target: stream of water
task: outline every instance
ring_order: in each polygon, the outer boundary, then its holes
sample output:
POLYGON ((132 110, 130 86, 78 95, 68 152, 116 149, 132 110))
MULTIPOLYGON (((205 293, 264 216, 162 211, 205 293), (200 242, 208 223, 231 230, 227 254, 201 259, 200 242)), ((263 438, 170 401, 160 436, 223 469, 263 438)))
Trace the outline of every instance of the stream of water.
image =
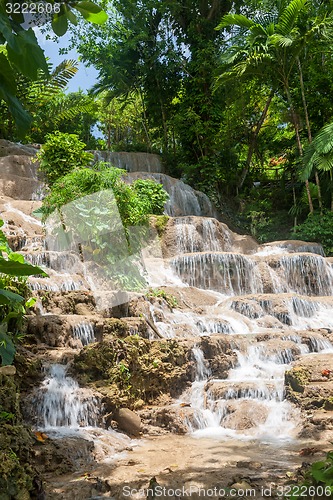
MULTIPOLYGON (((182 191, 178 184, 163 174, 152 174, 161 177, 172 191, 176 207, 186 206, 186 216, 180 216, 169 207, 168 212, 178 216, 170 219, 158 248, 152 257, 152 251, 146 255, 145 277, 150 285, 168 286, 182 294, 189 290, 195 298, 188 306, 169 308, 164 302, 151 304, 151 316, 160 335, 166 338, 187 338, 193 340, 192 358, 197 370, 191 389, 179 399, 188 403, 191 412, 186 419, 188 430, 196 436, 228 437, 243 439, 293 439, 300 427, 300 415, 293 405, 285 400, 283 375, 297 357, 309 353, 333 352, 333 347, 324 332, 312 331, 322 328, 333 329, 333 271, 331 261, 323 256, 322 249, 317 245, 305 244, 297 246, 282 242, 260 247, 249 238, 238 235, 212 217, 194 216, 188 214, 202 214, 203 201, 209 203, 206 199, 189 188, 182 191), (201 341, 205 337, 219 338, 224 342, 229 342, 234 361, 226 376, 214 376, 201 341)), ((100 425, 101 403, 69 376, 65 365, 53 364, 47 368, 44 381, 38 390, 37 409, 40 427, 54 431, 96 429, 100 425)), ((94 276, 89 273, 89 263, 82 261, 82 255, 73 248, 61 252, 55 240, 50 250, 41 237, 32 237, 22 230, 17 248, 30 263, 44 267, 50 276, 29 278, 30 287, 34 290, 49 292, 91 291, 94 276)), ((93 324, 84 318, 72 325, 72 337, 83 347, 96 340, 93 324)), ((22 224, 41 226, 34 218, 8 203, 5 209, 22 218, 22 224)), ((47 314, 40 303, 39 315, 47 314)), ((94 293, 101 291, 95 286, 94 293)))

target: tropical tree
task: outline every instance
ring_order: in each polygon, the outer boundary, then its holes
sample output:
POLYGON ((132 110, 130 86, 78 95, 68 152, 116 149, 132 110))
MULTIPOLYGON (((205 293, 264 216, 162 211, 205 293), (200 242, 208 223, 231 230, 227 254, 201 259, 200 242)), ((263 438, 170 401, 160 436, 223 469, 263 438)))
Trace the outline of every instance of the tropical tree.
MULTIPOLYGON (((21 324, 22 319, 26 311, 26 309, 34 305, 34 300, 28 299, 29 293, 25 280, 26 276, 39 275, 47 276, 41 268, 26 263, 23 256, 12 251, 9 246, 5 235, 1 229, 0 230, 0 357, 2 365, 12 364, 16 352, 15 343, 21 324)), ((0 218, 0 228, 4 225, 4 223, 0 218)))
POLYGON ((0 45, 0 91, 0 99, 5 101, 14 120, 19 133, 24 134, 30 126, 31 120, 29 113, 25 110, 17 96, 16 73, 21 74, 34 82, 38 77, 38 71, 41 70, 48 75, 48 65, 43 51, 39 45, 31 25, 45 24, 48 20, 52 22, 52 28, 57 37, 66 34, 69 22, 77 26, 78 20, 75 11, 79 13, 83 18, 89 22, 100 24, 104 23, 108 17, 102 8, 90 1, 82 1, 67 3, 57 3, 52 0, 39 4, 46 9, 35 18, 30 13, 26 19, 22 12, 17 13, 17 7, 21 4, 0 0, 0 45), (29 25, 29 29, 24 28, 27 21, 29 25))
POLYGON ((322 128, 312 141, 305 149, 303 159, 303 169, 301 173, 301 179, 305 181, 309 179, 314 170, 319 172, 328 173, 330 181, 329 183, 331 194, 331 211, 333 211, 333 123, 329 123, 322 128))
MULTIPOLYGON (((298 72, 305 118, 308 130, 309 138, 311 138, 310 124, 309 124, 300 56, 306 43, 314 36, 320 34, 325 34, 332 21, 326 17, 310 19, 305 31, 300 29, 301 21, 304 21, 309 4, 307 0, 293 0, 288 3, 281 1, 275 2, 269 12, 260 12, 251 19, 241 14, 228 14, 221 19, 218 29, 234 27, 238 28, 235 35, 236 44, 232 45, 227 52, 226 61, 232 66, 225 76, 242 77, 251 74, 255 74, 268 84, 271 88, 272 93, 283 92, 286 99, 290 115, 290 119, 294 128, 299 155, 302 156, 303 150, 300 133, 300 121, 294 103, 290 86, 291 80, 295 71, 298 72)), ((240 180, 241 186, 249 168, 249 161, 251 157, 251 148, 249 148, 249 156, 240 180)), ((313 205, 308 181, 306 181, 306 188, 310 210, 313 213, 313 205)), ((263 119, 267 111, 273 94, 269 94, 266 105, 263 110, 263 119)), ((260 120, 255 133, 256 137, 264 120, 260 120)))

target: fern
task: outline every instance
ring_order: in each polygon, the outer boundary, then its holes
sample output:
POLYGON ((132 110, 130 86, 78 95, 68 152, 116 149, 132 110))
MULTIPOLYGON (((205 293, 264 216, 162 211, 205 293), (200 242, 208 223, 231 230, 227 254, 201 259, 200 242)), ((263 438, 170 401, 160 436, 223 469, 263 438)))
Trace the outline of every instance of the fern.
POLYGON ((308 0, 292 0, 282 11, 279 17, 279 21, 276 27, 276 31, 282 35, 288 35, 294 27, 297 20, 300 14, 305 8, 307 6, 308 0))

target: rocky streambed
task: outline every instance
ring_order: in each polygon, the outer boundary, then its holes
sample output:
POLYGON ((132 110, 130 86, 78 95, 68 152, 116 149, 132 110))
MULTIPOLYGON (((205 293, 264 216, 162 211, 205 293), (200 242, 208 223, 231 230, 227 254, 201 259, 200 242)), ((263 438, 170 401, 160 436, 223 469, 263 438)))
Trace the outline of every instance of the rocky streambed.
POLYGON ((38 179, 31 149, 0 141, 2 172, 0 210, 5 223, 4 230, 13 249, 22 253, 29 262, 45 267, 50 278, 29 278, 31 288, 38 299, 35 310, 27 316, 25 344, 19 348, 15 363, 17 373, 1 374, 1 403, 6 412, 13 411, 14 401, 6 395, 21 386, 21 410, 15 395, 15 413, 18 417, 11 430, 2 426, 5 453, 14 452, 21 468, 18 476, 13 455, 5 477, 21 478, 15 498, 42 497, 44 488, 46 498, 146 498, 148 488, 166 488, 164 498, 202 497, 200 490, 215 489, 215 498, 230 496, 230 491, 253 490, 256 498, 277 497, 290 482, 300 480, 298 469, 301 464, 322 458, 331 445, 333 420, 332 385, 333 273, 331 260, 324 257, 320 245, 297 241, 275 242, 260 247, 252 238, 234 233, 223 223, 212 217, 215 213, 205 196, 179 184, 164 174, 157 173, 170 192, 169 218, 154 219, 151 224, 157 231, 142 252, 148 286, 142 293, 110 289, 105 282, 96 288, 90 266, 74 248, 60 252, 55 244, 46 243, 44 229, 32 213, 41 203, 36 200, 44 188, 38 179), (22 434, 21 445, 13 438, 22 434), (32 433, 23 422, 32 426, 32 433))

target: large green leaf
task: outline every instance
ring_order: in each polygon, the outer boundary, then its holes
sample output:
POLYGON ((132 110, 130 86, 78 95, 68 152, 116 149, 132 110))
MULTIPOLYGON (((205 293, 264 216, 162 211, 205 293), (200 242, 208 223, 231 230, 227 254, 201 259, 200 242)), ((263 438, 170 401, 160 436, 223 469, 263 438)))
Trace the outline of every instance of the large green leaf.
POLYGON ((283 10, 279 18, 279 21, 276 27, 276 31, 281 34, 287 36, 291 31, 294 27, 297 20, 300 14, 307 5, 309 0, 292 0, 283 10))
POLYGON ((255 22, 245 16, 241 14, 234 14, 230 13, 232 14, 226 14, 222 19, 218 26, 215 29, 220 30, 224 28, 233 26, 237 26, 241 28, 249 29, 253 27, 255 24, 255 22))
POLYGON ((21 302, 25 299, 22 296, 12 292, 8 290, 0 289, 0 305, 7 305, 13 302, 21 302))
POLYGON ((37 79, 39 69, 42 69, 45 74, 48 74, 48 67, 43 50, 41 48, 38 44, 34 31, 31 28, 27 30, 22 29, 12 38, 8 42, 7 48, 9 61, 15 65, 22 74, 33 80, 37 79))
POLYGON ((13 362, 15 356, 16 350, 14 345, 10 337, 0 329, 0 355, 2 359, 2 365, 11 365, 13 362))
POLYGON ((54 14, 52 21, 52 27, 55 34, 59 36, 63 36, 66 32, 68 27, 68 20, 66 14, 54 14))
POLYGON ((0 53, 0 98, 7 102, 10 111, 15 121, 19 134, 22 135, 28 130, 31 122, 31 118, 28 112, 23 107, 19 101, 15 96, 16 91, 15 76, 7 58, 4 53, 0 53))
POLYGON ((4 89, 7 93, 11 92, 11 93, 15 94, 16 90, 15 77, 14 73, 6 56, 4 53, 0 53, 0 88, 4 89))
POLYGON ((82 1, 72 5, 74 8, 79 11, 86 20, 93 23, 98 24, 102 24, 106 21, 108 17, 105 11, 100 7, 92 2, 88 1, 82 1))
POLYGON ((22 138, 28 130, 31 124, 32 120, 31 116, 23 107, 19 100, 14 96, 10 94, 3 96, 8 105, 9 109, 14 119, 18 134, 22 138))
POLYGON ((6 259, 0 259, 0 273, 8 274, 14 276, 26 276, 39 275, 48 276, 41 268, 25 263, 23 264, 19 262, 4 260, 6 259))
POLYGON ((8 42, 14 37, 11 26, 10 21, 8 17, 5 13, 0 12, 0 32, 4 39, 8 42))

